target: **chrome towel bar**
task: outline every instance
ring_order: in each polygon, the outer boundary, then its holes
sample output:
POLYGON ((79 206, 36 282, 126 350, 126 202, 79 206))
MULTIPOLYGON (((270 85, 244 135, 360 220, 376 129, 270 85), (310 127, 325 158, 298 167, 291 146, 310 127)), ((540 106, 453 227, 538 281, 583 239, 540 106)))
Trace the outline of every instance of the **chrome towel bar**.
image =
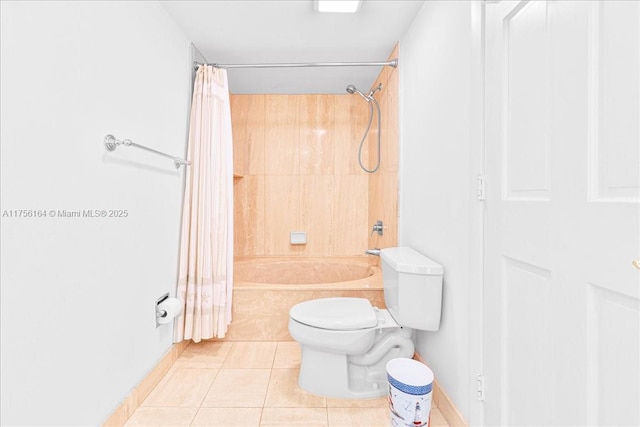
POLYGON ((128 139, 121 140, 117 140, 113 135, 107 134, 104 139, 104 144, 107 151, 113 151, 120 145, 131 146, 145 150, 168 158, 172 159, 177 170, 183 165, 189 165, 192 163, 190 161, 167 154, 145 146, 135 143, 128 139))

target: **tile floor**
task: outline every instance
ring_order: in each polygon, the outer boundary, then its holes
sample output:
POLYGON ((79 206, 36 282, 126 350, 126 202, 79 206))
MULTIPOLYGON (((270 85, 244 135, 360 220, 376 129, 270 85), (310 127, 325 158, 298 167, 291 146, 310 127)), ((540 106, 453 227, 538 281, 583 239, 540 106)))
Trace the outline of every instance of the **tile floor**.
MULTIPOLYGON (((125 427, 142 426, 220 426, 224 427, 243 426, 317 426, 362 427, 389 426, 389 414, 386 398, 363 400, 351 400, 327 398, 307 393, 296 386, 300 359, 299 345, 294 342, 212 342, 190 344, 170 370, 126 423, 125 427)), ((431 415, 431 427, 445 427, 447 423, 437 409, 433 408, 431 415)))

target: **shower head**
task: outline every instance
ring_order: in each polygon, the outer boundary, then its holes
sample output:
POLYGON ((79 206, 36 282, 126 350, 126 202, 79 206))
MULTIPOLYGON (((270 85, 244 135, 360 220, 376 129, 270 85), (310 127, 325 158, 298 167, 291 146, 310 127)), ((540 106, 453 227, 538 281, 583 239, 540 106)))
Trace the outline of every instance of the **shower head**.
POLYGON ((371 100, 370 97, 366 96, 353 85, 349 85, 346 87, 346 91, 350 94, 352 94, 356 93, 362 97, 368 102, 372 101, 371 100))

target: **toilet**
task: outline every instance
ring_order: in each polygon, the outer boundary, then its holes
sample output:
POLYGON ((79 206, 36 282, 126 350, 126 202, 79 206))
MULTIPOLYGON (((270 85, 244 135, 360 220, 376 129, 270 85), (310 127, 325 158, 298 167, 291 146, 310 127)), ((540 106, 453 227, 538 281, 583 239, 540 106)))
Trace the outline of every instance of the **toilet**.
POLYGON ((443 267, 409 247, 384 248, 380 252, 386 310, 371 306, 369 300, 362 298, 323 298, 301 302, 291 308, 288 328, 292 338, 301 345, 301 363, 298 384, 302 389, 314 394, 338 398, 371 398, 384 396, 388 393, 385 366, 389 360, 400 357, 414 357, 412 330, 435 331, 439 329, 442 300, 442 287, 443 267))

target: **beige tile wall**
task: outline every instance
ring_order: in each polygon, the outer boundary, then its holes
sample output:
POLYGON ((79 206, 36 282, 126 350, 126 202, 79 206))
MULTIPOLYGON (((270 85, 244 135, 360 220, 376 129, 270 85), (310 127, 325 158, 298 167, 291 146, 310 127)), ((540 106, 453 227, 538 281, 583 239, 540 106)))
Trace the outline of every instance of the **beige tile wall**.
MULTIPOLYGON (((397 114, 397 70, 385 67, 375 84, 383 82, 383 90, 375 95, 382 108, 382 164, 379 172, 369 175, 361 170, 357 161, 358 147, 369 119, 369 106, 357 95, 231 95, 234 146, 234 172, 242 177, 235 178, 235 256, 343 256, 362 255, 365 248, 394 246, 397 242, 397 177, 398 173, 397 114), (289 245, 289 231, 306 231, 308 244, 301 246, 289 245), (382 238, 369 238, 372 223, 381 218, 387 227, 382 238)), ((375 163, 376 123, 375 119, 362 156, 370 169, 375 163)), ((390 57, 398 57, 396 48, 390 57)))
MULTIPOLYGON (((369 186, 368 223, 373 224, 379 219, 384 222, 385 227, 383 236, 374 235, 369 237, 369 247, 376 247, 380 248, 396 246, 398 233, 398 145, 398 68, 385 67, 374 84, 374 87, 382 82, 382 91, 375 93, 381 108, 382 125, 381 130, 381 166, 377 173, 369 175, 369 186)), ((374 166, 377 154, 373 148, 370 152, 370 164, 374 166)), ((399 53, 397 45, 388 59, 399 58, 399 53)))

